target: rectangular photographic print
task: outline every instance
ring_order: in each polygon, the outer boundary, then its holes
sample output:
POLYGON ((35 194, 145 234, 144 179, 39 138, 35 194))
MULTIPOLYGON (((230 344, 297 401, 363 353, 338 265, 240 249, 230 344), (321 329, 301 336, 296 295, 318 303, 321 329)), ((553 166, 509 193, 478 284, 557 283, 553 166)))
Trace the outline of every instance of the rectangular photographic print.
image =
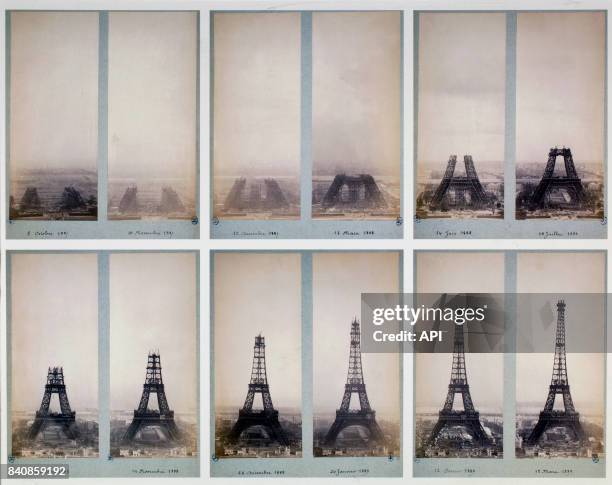
MULTIPOLYGON (((454 353, 415 353, 415 476, 437 476, 440 466, 449 459, 460 458, 465 466, 478 467, 472 459, 501 459, 504 455, 503 443, 504 429, 503 418, 504 388, 504 353, 464 353, 463 348, 455 346, 454 353)), ((505 260, 503 252, 418 252, 415 258, 416 273, 415 278, 417 293, 422 294, 505 293, 505 260), (475 277, 469 279, 465 278, 466 273, 475 277), (440 279, 439 274, 444 274, 446 278, 440 279)), ((456 324, 453 338, 457 341, 457 332, 461 332, 461 342, 471 329, 456 324)))
POLYGON ((110 375, 110 459, 132 459, 179 460, 177 467, 189 467, 197 473, 199 452, 198 433, 199 407, 197 295, 197 256, 195 252, 138 253, 110 253, 109 260, 110 375))
POLYGON ((197 144, 198 12, 108 12, 108 216, 110 220, 191 220, 197 217, 197 183, 198 165, 197 144))
POLYGON ((300 190, 301 96, 300 92, 301 60, 301 18, 299 13, 251 13, 213 12, 212 16, 212 79, 213 85, 212 106, 213 114, 212 146, 212 193, 213 217, 219 220, 267 220, 300 218, 300 190))
MULTIPOLYGON (((398 472, 398 466, 401 456, 401 353, 362 353, 360 343, 361 293, 400 293, 400 254, 396 252, 325 252, 313 254, 313 366, 314 370, 313 391, 313 444, 315 457, 335 458, 338 466, 343 466, 340 457, 382 457, 388 465, 390 477, 398 472)), ((333 467, 337 465, 329 461, 328 466, 333 467)))
POLYGON ((586 470, 592 470, 591 474, 603 473, 603 468, 594 466, 598 462, 605 462, 604 436, 605 426, 605 354, 597 348, 605 339, 605 279, 606 254, 602 252, 524 252, 517 255, 517 289, 519 293, 533 294, 529 304, 518 304, 518 335, 525 341, 533 340, 534 353, 524 353, 518 348, 516 364, 516 458, 523 459, 548 460, 556 462, 574 459, 582 462, 586 470), (554 273, 556 278, 548 277, 554 273))
POLYGON ((8 13, 11 28, 7 32, 7 53, 9 57, 7 83, 7 121, 9 126, 7 136, 7 173, 10 179, 8 220, 44 221, 57 220, 88 221, 97 219, 98 180, 98 52, 99 24, 97 12, 69 12, 19 11, 8 13))
POLYGON ((606 71, 606 13, 601 11, 591 12, 521 12, 517 14, 516 79, 516 219, 566 220, 585 219, 604 220, 605 85, 606 71))
POLYGON ((10 327, 9 394, 10 455, 17 461, 36 459, 40 463, 47 463, 49 459, 97 458, 99 454, 98 346, 98 262, 96 253, 12 253, 7 256, 10 266, 10 293, 8 322, 10 327))
POLYGON ((432 13, 418 14, 417 87, 418 102, 416 152, 416 219, 487 219, 504 217, 504 154, 506 78, 506 15, 502 13, 432 13))
POLYGON ((213 255, 214 273, 214 301, 213 399, 214 459, 211 465, 213 476, 233 476, 238 472, 235 467, 244 471, 269 464, 268 460, 297 459, 302 456, 302 348, 301 257, 299 253, 272 253, 218 252, 213 255))
POLYGON ((400 217, 401 183, 401 104, 402 68, 401 42, 402 38, 401 12, 313 12, 312 20, 312 217, 335 220, 386 219, 395 220, 400 217))

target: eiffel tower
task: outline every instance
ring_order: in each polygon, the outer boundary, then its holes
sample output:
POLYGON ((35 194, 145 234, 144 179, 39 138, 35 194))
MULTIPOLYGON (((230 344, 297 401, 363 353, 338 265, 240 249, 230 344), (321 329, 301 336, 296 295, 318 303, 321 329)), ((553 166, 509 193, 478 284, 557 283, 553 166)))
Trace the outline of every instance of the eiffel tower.
POLYGON ((448 194, 449 190, 453 191, 455 195, 454 200, 451 205, 463 208, 472 207, 477 208, 486 205, 489 199, 478 177, 471 154, 464 156, 465 176, 458 176, 454 175, 457 159, 457 155, 450 155, 443 178, 438 186, 430 203, 430 208, 435 209, 439 208, 448 194), (465 197, 469 194, 469 200, 465 197))
POLYGON ((67 438, 74 439, 78 437, 79 433, 76 425, 75 412, 71 410, 66 391, 62 367, 48 367, 47 383, 45 386, 45 390, 39 410, 36 412, 35 419, 28 433, 28 439, 33 440, 50 425, 55 424, 60 425, 67 438), (58 394, 60 409, 60 413, 54 413, 49 410, 51 399, 53 394, 58 394))
POLYGON ((460 325, 455 325, 453 357, 450 382, 448 388, 448 392, 443 409, 439 411, 439 418, 429 438, 429 445, 435 444, 436 439, 442 430, 447 427, 454 427, 463 426, 470 432, 474 440, 475 444, 482 446, 488 445, 490 441, 480 421, 479 413, 475 408, 471 397, 466 370, 464 348, 464 328, 460 325), (463 403, 463 411, 453 410, 454 399, 456 394, 461 394, 463 403))
POLYGON ((547 399, 544 408, 540 413, 538 421, 527 439, 528 444, 536 444, 546 430, 551 427, 564 427, 572 431, 577 440, 583 441, 584 433, 579 418, 579 414, 575 409, 571 395, 567 372, 566 358, 565 317, 565 309, 566 305, 563 300, 559 300, 557 304, 558 317, 557 322, 554 359, 552 376, 547 399), (560 411, 554 410, 554 405, 557 394, 561 394, 563 398, 564 410, 560 411))
POLYGON ((159 353, 151 352, 148 355, 148 361, 146 371, 146 376, 141 399, 138 408, 134 412, 133 419, 124 436, 122 441, 127 444, 133 442, 138 432, 150 426, 157 426, 163 429, 166 433, 169 441, 176 441, 180 439, 181 435, 175 422, 174 417, 174 411, 170 410, 165 393, 162 375, 162 371, 159 353), (159 411, 149 410, 148 408, 150 393, 155 393, 157 396, 159 411))
POLYGON ((570 196, 571 202, 563 205, 573 207, 579 207, 585 198, 585 192, 580 178, 578 177, 570 148, 559 148, 555 147, 550 149, 547 164, 542 178, 535 190, 529 202, 529 206, 531 210, 543 208, 546 202, 546 196, 554 189, 565 189, 570 196), (555 177, 554 172, 557 156, 563 156, 566 173, 564 177, 555 177))
POLYGON ((253 359, 251 377, 246 398, 243 406, 239 411, 239 416, 229 435, 228 440, 234 443, 238 441, 242 432, 247 429, 256 426, 260 426, 266 429, 271 440, 288 447, 289 441, 278 419, 279 411, 274 409, 267 379, 265 352, 265 338, 259 334, 255 338, 253 359), (262 395, 263 410, 254 410, 253 405, 256 392, 262 395))
POLYGON ((375 418, 375 411, 371 408, 367 394, 363 375, 360 344, 360 323, 355 319, 351 322, 349 364, 345 389, 340 407, 336 412, 336 417, 325 438, 324 443, 329 446, 334 445, 339 434, 342 430, 350 426, 360 426, 368 429, 372 441, 380 442, 384 441, 384 436, 375 418), (353 393, 357 394, 359 398, 360 410, 350 410, 350 404, 353 393))

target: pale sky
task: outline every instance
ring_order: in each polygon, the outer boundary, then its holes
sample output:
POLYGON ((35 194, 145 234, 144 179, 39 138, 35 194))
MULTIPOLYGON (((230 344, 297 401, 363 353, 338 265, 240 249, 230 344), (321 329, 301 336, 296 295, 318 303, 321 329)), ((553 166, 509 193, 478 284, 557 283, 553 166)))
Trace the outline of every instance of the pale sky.
MULTIPOLYGON (((250 380, 255 336, 260 334, 265 337, 267 376, 274 408, 301 408, 301 255, 296 253, 219 253, 214 256, 214 362, 215 408, 229 406, 237 409, 243 406, 250 380)), ((261 396, 256 396, 255 405, 261 408, 261 396)))
POLYGON ((545 164, 550 147, 565 145, 571 148, 575 162, 603 162, 604 136, 605 23, 605 12, 589 12, 551 13, 519 13, 517 23, 517 103, 516 107, 517 139, 517 162, 537 162, 545 164))
MULTIPOLYGON (((572 396, 577 409, 603 412, 604 376, 604 354, 572 353, 572 343, 584 332, 595 333, 603 338, 603 319, 584 318, 589 312, 589 308, 583 308, 586 302, 571 293, 600 293, 605 291, 605 252, 524 252, 517 255, 517 291, 523 293, 553 293, 564 299, 567 305, 566 309, 567 367, 572 396)), ((554 338, 556 327, 556 302, 553 297, 552 307, 554 314, 554 319, 548 330, 550 353, 542 354, 517 354, 517 402, 534 401, 544 404, 550 382, 553 364, 554 338)))
POLYGON ((98 102, 98 12, 11 12, 10 93, 10 152, 11 172, 15 173, 22 169, 44 168, 53 169, 96 169, 97 156, 98 102))
POLYGON ((456 154, 461 161, 464 155, 471 154, 477 167, 482 163, 492 161, 503 161, 504 151, 506 16, 502 13, 420 13, 419 18, 418 112, 417 161, 439 163, 443 168, 450 154, 456 154))
MULTIPOLYGON (((417 292, 424 293, 504 293, 504 254, 500 252, 421 252, 416 255, 416 284, 417 292)), ((503 395, 503 353, 491 354, 466 353, 466 370, 472 398, 478 411, 502 411, 503 395)), ((451 374, 452 354, 416 354, 415 363, 415 396, 417 412, 421 408, 442 407, 447 394, 451 374)))
MULTIPOLYGON (((196 301, 196 257, 194 252, 180 253, 119 253, 110 255, 110 404, 112 410, 129 410, 137 408, 142 392, 145 379, 148 352, 154 350, 160 352, 163 379, 167 398, 171 409, 177 412, 197 412, 198 380, 196 301)), ((150 399, 151 407, 157 408, 157 399, 150 399)))
POLYGON ((312 18, 312 44, 313 77, 312 81, 313 123, 313 172, 351 172, 367 170, 372 174, 399 176, 400 170, 401 59, 400 48, 401 43, 400 12, 314 12, 312 18))
POLYGON ((300 39, 300 13, 214 13, 214 92, 212 101, 214 117, 213 144, 213 166, 215 175, 255 176, 270 175, 284 175, 299 176, 300 152, 300 80, 301 74, 300 39))
MULTIPOLYGON (((398 252, 349 252, 341 253, 313 253, 313 366, 314 370, 313 387, 313 399, 314 413, 334 413, 341 403, 347 376, 349 361, 351 321, 355 318, 361 319, 361 293, 398 293, 400 285, 400 261, 398 252)), ((362 353, 362 361, 365 384, 370 404, 379 416, 398 420, 400 416, 400 361, 398 353, 362 353)), ((351 408, 358 408, 358 396, 352 395, 351 408)))
MULTIPOLYGON (((72 253, 68 254, 35 253, 11 255, 11 333, 12 373, 11 405, 13 410, 33 412, 39 409, 44 391, 48 367, 63 366, 68 398, 72 409, 78 413, 86 408, 98 409, 98 271, 96 253, 72 253)), ((52 410, 60 410, 57 395, 52 400, 52 410)))
POLYGON ((189 178, 193 180, 192 193, 187 199, 195 197, 196 149, 196 120, 197 46, 197 12, 109 12, 109 110, 108 114, 109 144, 109 177, 189 178))

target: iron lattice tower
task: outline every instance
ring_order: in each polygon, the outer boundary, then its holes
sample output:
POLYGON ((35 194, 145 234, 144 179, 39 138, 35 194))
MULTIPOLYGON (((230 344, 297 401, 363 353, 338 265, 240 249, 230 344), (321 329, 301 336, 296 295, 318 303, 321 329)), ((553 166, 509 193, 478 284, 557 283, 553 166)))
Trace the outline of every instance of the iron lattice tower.
POLYGON ((540 413, 538 421, 527 440, 528 444, 534 444, 538 442, 547 428, 560 426, 571 430, 576 438, 581 441, 584 439, 584 433, 579 420, 579 414, 575 409, 571 395, 567 372, 566 352, 565 311, 566 303, 560 299, 557 304, 557 310, 558 314, 555 343, 555 350, 551 382, 546 402, 544 408, 540 413), (554 410, 555 399, 558 394, 562 394, 564 410, 554 410))
POLYGON ((430 209, 436 209, 440 207, 451 189, 455 194, 455 199, 451 205, 462 208, 479 208, 483 207, 488 203, 489 199, 480 181, 475 168, 473 160, 471 155, 464 155, 465 176, 458 176, 454 175, 457 159, 457 155, 450 155, 445 172, 441 181, 435 192, 430 204, 430 209), (469 200, 465 197, 469 193, 469 200))
POLYGON ((181 435, 174 419, 174 411, 170 409, 166 396, 163 381, 160 354, 155 352, 149 352, 148 358, 145 381, 138 409, 134 410, 134 417, 123 438, 123 443, 129 443, 134 441, 138 432, 147 427, 153 426, 157 426, 163 429, 166 433, 169 441, 176 441, 180 439, 181 435), (150 410, 148 406, 151 393, 155 393, 157 397, 159 410, 150 410))
POLYGON ((429 439, 429 444, 434 444, 441 431, 447 427, 463 426, 470 432, 476 444, 484 447, 490 443, 490 439, 486 433, 480 421, 479 413, 475 408, 470 392, 466 369, 464 342, 464 328, 460 325, 455 325, 452 367, 447 396, 442 410, 439 411, 439 417, 429 439), (454 401, 457 394, 461 394, 463 405, 463 410, 454 410, 454 401))
POLYGON ((325 438, 325 445, 334 445, 339 434, 342 430, 350 426, 360 426, 368 429, 371 441, 384 442, 384 436, 375 418, 375 411, 371 408, 367 394, 363 374, 360 343, 360 323, 355 319, 351 322, 349 362, 346 384, 340 407, 336 412, 336 417, 325 438), (350 403, 353 394, 358 394, 360 409, 356 410, 350 410, 350 403))
POLYGON ((265 349, 265 337, 258 335, 255 338, 251 376, 245 401, 243 406, 239 411, 239 416, 229 435, 229 441, 234 443, 238 441, 243 431, 254 426, 261 426, 265 428, 271 440, 277 442, 282 445, 289 446, 289 441, 278 419, 279 413, 274 409, 267 379, 265 349), (254 400, 256 394, 261 394, 264 409, 258 410, 253 409, 254 400))
POLYGON ((384 198, 383 194, 373 176, 368 174, 361 174, 354 176, 343 174, 337 174, 331 184, 322 200, 322 206, 325 208, 337 207, 356 208, 372 208, 377 207, 382 208, 387 207, 387 203, 384 198), (343 188, 346 188, 345 194, 343 197, 343 188))
POLYGON ((580 178, 578 177, 570 148, 559 148, 555 147, 550 149, 547 164, 543 176, 535 190, 529 202, 529 206, 532 210, 545 207, 547 196, 553 189, 558 189, 562 188, 567 191, 571 199, 571 203, 565 205, 573 207, 579 207, 584 200, 586 195, 580 178), (564 156, 565 176, 559 177, 554 177, 554 170, 558 156, 564 156))
POLYGON ((48 367, 47 381, 40 408, 36 413, 34 421, 28 433, 28 439, 33 440, 50 425, 55 424, 60 426, 68 439, 75 439, 79 435, 76 423, 76 412, 71 410, 66 391, 62 367, 48 367), (59 399, 60 409, 59 413, 50 412, 50 403, 53 394, 57 394, 59 399))

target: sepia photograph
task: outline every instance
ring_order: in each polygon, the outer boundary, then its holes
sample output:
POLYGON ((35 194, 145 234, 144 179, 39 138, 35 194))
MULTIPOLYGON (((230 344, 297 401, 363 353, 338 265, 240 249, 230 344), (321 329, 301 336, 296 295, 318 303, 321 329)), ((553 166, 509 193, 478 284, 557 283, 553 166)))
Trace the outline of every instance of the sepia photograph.
POLYGON ((301 254, 272 252, 215 252, 212 263, 214 270, 212 278, 214 314, 213 328, 212 383, 214 423, 214 460, 249 458, 302 458, 302 319, 301 254))
POLYGON ((569 220, 583 218, 604 219, 604 187, 606 43, 606 13, 602 11, 578 12, 517 12, 516 53, 516 219, 552 219, 569 220))
MULTIPOLYGON (((483 353, 465 352, 464 339, 470 336, 470 326, 454 325, 453 353, 415 353, 415 458, 503 458, 503 388, 504 384, 503 363, 504 353, 483 353)), ((417 253, 415 259, 416 289, 419 294, 460 293, 504 293, 504 252, 476 252, 426 251, 417 253)))
POLYGON ((506 81, 506 13, 441 12, 418 12, 416 28, 415 68, 417 72, 416 167, 415 177, 416 215, 418 219, 451 219, 504 218, 504 169, 506 81))
POLYGON ((211 78, 213 83, 212 100, 212 137, 213 217, 228 220, 267 220, 300 219, 301 80, 301 17, 299 12, 264 12, 252 13, 212 12, 211 78))
POLYGON ((117 252, 109 255, 110 374, 110 454, 112 458, 141 459, 196 458, 198 454, 199 384, 197 291, 197 254, 193 252, 117 252))
POLYGON ((606 253, 598 252, 519 252, 517 258, 517 292, 535 294, 532 305, 520 305, 518 313, 518 335, 529 335, 534 321, 538 328, 534 338, 542 340, 536 343, 535 353, 517 353, 516 374, 516 419, 515 454, 517 458, 582 458, 596 462, 603 458, 605 450, 605 354, 584 340, 586 336, 600 343, 605 341, 605 298, 593 300, 589 295, 606 294, 606 253), (547 353, 540 352, 546 348, 551 350, 547 353))
POLYGON ((312 217, 320 219, 363 220, 396 219, 400 217, 401 186, 400 182, 401 158, 402 13, 397 11, 370 12, 313 12, 312 19, 312 217))
POLYGON ((9 279, 10 285, 9 316, 10 334, 10 378, 9 397, 10 413, 8 421, 12 431, 9 437, 10 457, 42 460, 99 457, 98 345, 98 263, 96 253, 47 253, 12 252, 7 257, 10 263, 9 279))
POLYGON ((313 383, 313 444, 315 457, 387 457, 391 460, 401 456, 401 353, 361 353, 361 293, 399 293, 401 278, 401 256, 400 252, 376 252, 329 252, 313 253, 313 383))
POLYGON ((198 164, 197 143, 198 12, 108 12, 108 216, 110 220, 191 220, 196 217, 198 164))
POLYGON ((99 21, 97 12, 79 12, 11 11, 6 14, 10 26, 7 37, 7 124, 7 173, 9 177, 9 219, 35 221, 63 220, 78 221, 97 219, 98 182, 97 168, 98 146, 98 55, 99 21))

